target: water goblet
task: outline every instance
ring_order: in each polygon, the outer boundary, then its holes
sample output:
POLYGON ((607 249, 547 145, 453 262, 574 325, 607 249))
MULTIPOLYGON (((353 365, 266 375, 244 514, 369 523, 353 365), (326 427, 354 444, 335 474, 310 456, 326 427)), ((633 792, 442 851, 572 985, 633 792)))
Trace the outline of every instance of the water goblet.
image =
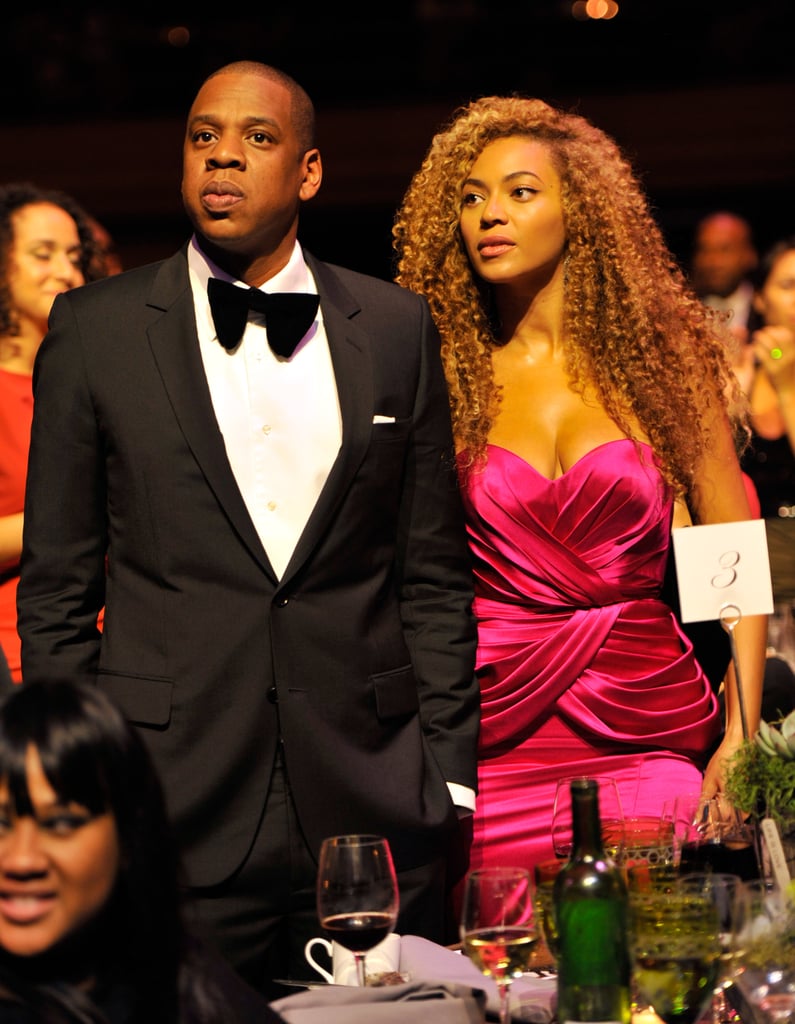
POLYGON ((511 982, 527 970, 534 950, 539 940, 539 932, 535 917, 531 876, 527 869, 508 867, 489 867, 471 871, 467 875, 465 881, 460 932, 464 951, 484 975, 493 978, 498 990, 500 1024, 506 1024, 510 1021, 509 996, 511 982))
MULTIPOLYGON (((554 885, 557 875, 565 862, 561 859, 557 859, 538 862, 534 865, 534 880, 535 884, 533 896, 536 918, 538 924, 541 942, 545 948, 549 960, 554 962, 558 952, 556 927, 554 915, 554 885)), ((542 950, 541 956, 543 964, 544 959, 542 950)))
POLYGON ((643 864, 654 866, 674 865, 673 819, 660 815, 635 815, 624 819, 624 841, 619 860, 620 866, 626 871, 635 864, 643 864))
POLYGON ((321 845, 317 877, 317 909, 319 920, 328 937, 352 952, 356 963, 358 984, 363 987, 366 983, 365 953, 381 942, 395 928, 399 904, 398 886, 390 848, 387 839, 375 835, 359 834, 325 838, 321 845))
POLYGON ((737 887, 742 883, 738 875, 714 871, 708 871, 703 873, 691 872, 681 877, 681 884, 685 891, 705 893, 714 905, 718 915, 720 952, 718 964, 719 970, 712 1002, 712 1016, 713 1024, 722 1024, 729 1021, 733 1016, 726 997, 726 988, 732 983, 734 952, 732 940, 737 887))
POLYGON ((704 892, 684 888, 670 865, 637 864, 628 869, 628 876, 636 880, 629 885, 630 917, 630 943, 633 959, 633 984, 636 1003, 649 1006, 667 1024, 694 1024, 710 1003, 718 977, 719 931, 718 915, 713 903, 704 892), (647 883, 639 881, 645 876, 647 883))

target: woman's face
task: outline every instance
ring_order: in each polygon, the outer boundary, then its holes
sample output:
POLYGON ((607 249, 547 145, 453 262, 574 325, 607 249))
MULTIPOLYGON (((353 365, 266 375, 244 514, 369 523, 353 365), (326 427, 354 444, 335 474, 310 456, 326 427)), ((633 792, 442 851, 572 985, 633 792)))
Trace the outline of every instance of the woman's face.
POLYGON ((43 336, 52 304, 57 294, 86 283, 80 267, 81 248, 77 225, 71 216, 59 207, 47 202, 23 206, 12 214, 14 236, 9 259, 9 288, 15 312, 23 324, 28 323, 43 336))
POLYGON ((784 326, 795 329, 795 249, 784 252, 775 262, 763 287, 755 297, 754 304, 756 309, 762 316, 766 326, 784 326))
POLYGON ((31 956, 44 952, 95 916, 106 903, 114 887, 120 866, 120 851, 115 821, 111 813, 94 816, 82 805, 61 801, 46 778, 36 747, 30 746, 26 758, 27 783, 33 810, 33 816, 18 816, 9 799, 7 782, 0 782, 0 947, 14 955, 31 956))
POLYGON ((497 139, 485 147, 474 162, 462 190, 459 224, 470 261, 476 273, 491 284, 507 284, 524 280, 538 284, 549 278, 562 261, 565 241, 560 179, 551 162, 547 147, 540 142, 520 136, 497 139))

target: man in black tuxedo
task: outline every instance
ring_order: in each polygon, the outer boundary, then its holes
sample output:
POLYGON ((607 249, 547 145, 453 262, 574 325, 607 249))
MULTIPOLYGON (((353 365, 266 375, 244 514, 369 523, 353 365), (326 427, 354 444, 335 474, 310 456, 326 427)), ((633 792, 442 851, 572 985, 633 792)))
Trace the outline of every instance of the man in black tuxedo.
POLYGON ((470 568, 454 468, 449 410, 437 339, 425 302, 405 289, 315 260, 297 241, 299 208, 318 192, 322 174, 311 101, 292 79, 268 65, 240 61, 222 68, 203 83, 190 111, 184 145, 182 195, 195 235, 175 256, 58 297, 35 370, 35 400, 18 605, 25 682, 56 677, 93 681, 110 695, 141 730, 158 764, 181 845, 194 912, 245 978, 267 992, 273 978, 306 976, 303 942, 318 931, 314 892, 317 852, 324 836, 361 832, 384 834, 391 843, 402 892, 398 929, 442 941, 446 856, 458 833, 457 812, 474 806, 479 708, 470 568), (297 293, 253 313, 222 300, 246 298, 245 286, 271 293, 297 293))

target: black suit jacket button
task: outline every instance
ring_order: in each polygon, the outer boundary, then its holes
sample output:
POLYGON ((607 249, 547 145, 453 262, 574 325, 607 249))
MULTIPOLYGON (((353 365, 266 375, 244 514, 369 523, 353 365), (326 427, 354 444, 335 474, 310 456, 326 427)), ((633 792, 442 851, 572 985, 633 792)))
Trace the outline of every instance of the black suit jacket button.
POLYGON ((268 689, 267 694, 267 698, 270 703, 274 704, 278 704, 278 693, 276 688, 277 687, 273 686, 268 689))
POLYGON ((286 595, 281 597, 277 598, 275 602, 276 606, 280 608, 284 607, 289 603, 289 599, 286 595))

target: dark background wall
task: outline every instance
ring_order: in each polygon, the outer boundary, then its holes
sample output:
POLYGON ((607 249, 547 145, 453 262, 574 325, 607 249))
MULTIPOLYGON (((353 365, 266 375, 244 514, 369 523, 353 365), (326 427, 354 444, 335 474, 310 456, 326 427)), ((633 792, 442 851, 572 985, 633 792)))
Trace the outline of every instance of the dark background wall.
POLYGON ((302 233, 305 243, 319 256, 387 277, 391 275, 390 229, 394 211, 433 134, 459 104, 481 95, 519 91, 580 112, 614 136, 636 164, 674 253, 685 263, 694 221, 706 211, 725 206, 750 217, 762 246, 795 230, 795 2, 791 0, 728 0, 720 5, 702 0, 619 0, 619 12, 610 20, 576 19, 571 0, 375 0, 371 3, 216 5, 199 15, 188 5, 163 3, 132 12, 96 4, 40 5, 7 15, 0 41, 0 180, 26 178, 71 191, 113 232, 127 266, 170 254, 189 232, 178 198, 183 118, 202 77, 228 61, 251 58, 273 63, 294 75, 316 100, 325 176, 321 193, 305 210, 302 233))

